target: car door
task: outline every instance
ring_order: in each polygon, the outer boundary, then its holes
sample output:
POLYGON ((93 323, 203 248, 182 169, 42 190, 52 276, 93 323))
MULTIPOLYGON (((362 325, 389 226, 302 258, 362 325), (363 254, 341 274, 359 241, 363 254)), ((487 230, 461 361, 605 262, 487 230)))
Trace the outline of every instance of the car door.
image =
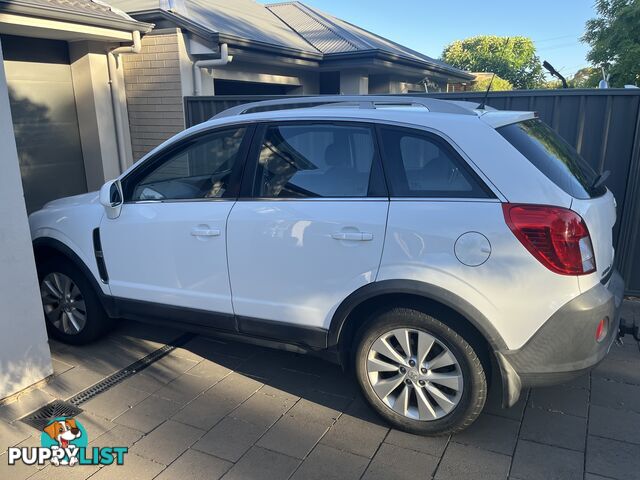
POLYGON ((121 214, 115 219, 103 218, 100 228, 101 243, 112 295, 120 299, 126 310, 151 314, 175 314, 174 310, 163 308, 153 310, 153 304, 181 307, 191 309, 191 315, 181 315, 185 321, 209 324, 218 328, 235 329, 228 274, 225 237, 227 217, 236 200, 252 127, 234 126, 212 130, 180 141, 145 162, 122 180, 124 199, 121 214), (198 315, 205 312, 217 312, 216 316, 198 315))
POLYGON ((322 329, 327 329, 333 312, 344 298, 360 287, 375 280, 383 249, 388 200, 372 128, 364 124, 341 122, 284 122, 263 125, 257 130, 243 181, 243 193, 229 215, 227 240, 233 303, 240 330, 246 333, 276 338, 296 331, 303 335, 307 332, 322 344, 322 329), (284 326, 301 327, 297 330, 278 328, 284 326))

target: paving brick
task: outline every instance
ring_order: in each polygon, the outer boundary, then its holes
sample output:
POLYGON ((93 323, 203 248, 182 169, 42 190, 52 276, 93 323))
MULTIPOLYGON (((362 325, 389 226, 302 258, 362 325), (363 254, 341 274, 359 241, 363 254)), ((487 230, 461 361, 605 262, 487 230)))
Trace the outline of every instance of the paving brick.
POLYGON ((589 391, 585 389, 560 386, 532 389, 529 401, 530 406, 554 412, 583 417, 587 418, 589 395, 589 391))
MULTIPOLYGON (((51 361, 53 367, 54 375, 60 375, 74 366, 65 362, 52 357, 51 361)), ((53 356, 53 351, 52 354, 53 356)))
POLYGON ((592 372, 592 377, 599 377, 630 384, 640 385, 640 370, 634 362, 623 361, 619 361, 607 358, 597 366, 592 372))
POLYGON ((452 442, 448 445, 436 472, 435 479, 481 479, 485 480, 498 479, 505 479, 508 473, 511 457, 480 449, 470 446, 463 445, 452 442))
POLYGON ((414 450, 405 449, 391 444, 383 444, 375 455, 368 467, 363 477, 364 480, 386 480, 390 479, 401 480, 414 480, 422 478, 431 478, 438 464, 439 458, 418 452, 414 450))
POLYGON ((128 378, 121 383, 121 385, 125 385, 128 387, 136 389, 150 394, 154 393, 165 385, 166 385, 166 382, 158 380, 158 379, 151 376, 146 375, 144 370, 128 378))
POLYGON ((194 449, 234 462, 238 461, 242 455, 265 433, 265 428, 240 420, 228 416, 219 423, 193 445, 194 449))
POLYGON ((536 443, 520 439, 516 449, 511 470, 511 477, 526 480, 581 480, 583 476, 584 455, 580 452, 560 448, 536 443))
POLYGON ((337 449, 346 451, 370 458, 375 454, 387 434, 389 429, 346 414, 343 414, 322 438, 321 443, 331 446, 337 449))
POLYGON ((304 479, 305 480, 329 480, 334 479, 338 480, 359 479, 369 463, 369 459, 347 452, 335 449, 325 445, 318 445, 295 473, 292 478, 294 480, 304 479))
POLYGON ((628 443, 593 436, 589 436, 587 442, 586 471, 612 478, 622 480, 635 479, 640 478, 640 458, 638 446, 628 443))
POLYGON ((25 393, 19 396, 17 400, 8 404, 0 406, 0 420, 11 421, 15 420, 24 416, 54 400, 52 396, 42 390, 35 389, 25 393))
POLYGON ((31 480, 84 480, 88 478, 99 470, 99 466, 87 465, 76 465, 71 468, 49 465, 39 471, 28 479, 31 480))
POLYGON ((34 429, 21 422, 16 422, 13 424, 9 424, 8 422, 0 420, 0 454, 5 452, 10 447, 16 445, 37 433, 34 429))
POLYGON ((330 426, 332 422, 324 422, 302 421, 295 417, 289 415, 285 415, 258 441, 257 445, 293 457, 302 459, 310 452, 326 432, 330 426))
POLYGON ((92 480, 111 480, 118 478, 129 480, 149 480, 154 478, 164 469, 163 465, 157 463, 134 454, 129 453, 124 456, 124 465, 118 465, 114 464, 100 468, 96 474, 91 477, 92 480))
POLYGON ((217 382, 221 380, 233 371, 225 366, 224 366, 210 360, 204 359, 195 366, 188 371, 189 374, 207 378, 217 382))
POLYGON ((198 362, 169 354, 151 365, 144 370, 144 374, 164 383, 168 383, 195 366, 198 362))
POLYGON ((94 439, 92 435, 93 431, 88 429, 85 423, 82 423, 91 435, 89 440, 92 445, 103 447, 122 446, 131 447, 136 442, 141 439, 144 433, 126 426, 113 424, 115 427, 94 439))
POLYGON ((260 383, 238 374, 231 374, 175 414, 172 419, 180 422, 207 430, 216 425, 219 421, 242 403, 261 387, 260 383))
POLYGON ((291 408, 296 401, 295 398, 288 399, 264 394, 259 390, 229 415, 233 417, 267 429, 271 426, 285 413, 291 408))
POLYGON ((584 451, 587 426, 587 422, 585 418, 578 417, 529 407, 526 411, 521 430, 520 437, 524 439, 546 444, 570 449, 578 451, 584 451))
MULTIPOLYGON (((595 435, 621 441, 640 444, 640 414, 633 412, 592 405, 590 410, 589 425, 589 434, 595 435)), ((640 453, 640 446, 638 450, 640 453)))
POLYGON ((222 479, 227 480, 264 480, 287 479, 300 464, 300 460, 258 447, 252 447, 229 471, 222 479))
POLYGON ((385 443, 387 443, 401 447, 429 454, 435 456, 441 456, 445 449, 448 442, 448 437, 444 436, 419 436, 396 430, 391 430, 385 439, 385 443))
POLYGON ((8 465, 8 458, 6 453, 0 455, 0 479, 20 480, 28 478, 38 472, 38 469, 32 465, 27 465, 21 462, 17 462, 13 465, 8 465))
POLYGON ((87 432, 89 442, 92 442, 117 426, 117 425, 110 421, 89 412, 84 411, 75 417, 78 421, 79 420, 87 432))
POLYGON ((123 384, 119 384, 93 398, 82 405, 83 409, 107 419, 111 420, 121 415, 125 412, 145 399, 149 394, 145 392, 129 387, 123 384))
POLYGON ((592 404, 619 409, 630 410, 640 413, 640 385, 634 385, 622 383, 601 378, 594 378, 592 383, 591 402, 592 404))
POLYGON ((175 479, 188 480, 194 479, 203 480, 216 480, 221 478, 233 465, 232 463, 202 452, 196 450, 188 449, 174 462, 165 469, 155 480, 177 480, 175 479))
POLYGON ((159 463, 167 465, 171 463, 183 453, 188 448, 204 435, 205 432, 196 428, 176 422, 167 421, 139 441, 131 448, 131 452, 159 463))
POLYGON ((128 426, 137 430, 147 433, 149 432, 173 416, 179 409, 181 405, 166 399, 151 395, 141 402, 115 419, 114 422, 119 424, 128 426))
POLYGON ((88 369, 79 367, 75 367, 57 376, 45 386, 44 390, 53 397, 64 400, 93 385, 103 379, 104 375, 88 369))
POLYGON ((519 422, 506 418, 488 414, 482 414, 471 426, 464 431, 452 437, 452 441, 508 455, 512 455, 515 448, 518 435, 518 431, 520 426, 519 422))
POLYGON ((183 405, 189 402, 210 388, 217 381, 206 377, 196 376, 185 373, 158 390, 153 394, 159 397, 170 400, 176 403, 183 405))

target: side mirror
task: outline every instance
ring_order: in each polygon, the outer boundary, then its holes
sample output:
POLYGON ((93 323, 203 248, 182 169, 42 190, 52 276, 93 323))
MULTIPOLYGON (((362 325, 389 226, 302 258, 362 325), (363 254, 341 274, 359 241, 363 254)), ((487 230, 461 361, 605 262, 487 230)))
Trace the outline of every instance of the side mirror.
POLYGON ((108 219, 116 219, 120 214, 121 209, 123 202, 123 195, 120 181, 116 179, 107 182, 100 188, 99 197, 100 204, 104 206, 108 219))

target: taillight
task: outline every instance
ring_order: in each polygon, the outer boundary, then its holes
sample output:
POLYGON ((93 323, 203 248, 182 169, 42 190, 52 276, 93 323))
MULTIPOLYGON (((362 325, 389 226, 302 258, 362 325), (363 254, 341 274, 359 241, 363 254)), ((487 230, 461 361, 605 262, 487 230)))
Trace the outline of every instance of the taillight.
POLYGON ((588 229, 583 219, 576 213, 571 210, 559 207, 523 204, 515 204, 503 203, 503 210, 506 223, 525 248, 546 267, 557 273, 567 275, 582 275, 594 272, 596 268, 593 249, 588 229))

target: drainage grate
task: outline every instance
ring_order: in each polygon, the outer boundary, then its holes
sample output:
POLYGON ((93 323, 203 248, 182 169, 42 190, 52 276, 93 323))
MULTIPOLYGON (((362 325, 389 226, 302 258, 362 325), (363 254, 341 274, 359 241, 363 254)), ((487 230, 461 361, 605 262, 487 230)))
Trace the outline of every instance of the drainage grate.
POLYGON ((170 352, 183 345, 196 336, 191 333, 186 333, 169 343, 158 349, 141 359, 103 379, 94 385, 80 392, 66 401, 55 400, 25 417, 19 420, 37 429, 41 430, 52 420, 57 417, 72 417, 77 415, 84 411, 78 407, 83 403, 113 387, 124 380, 141 371, 170 353, 170 352))
POLYGON ((82 413, 82 410, 71 403, 59 400, 55 400, 50 403, 42 407, 31 414, 21 419, 22 422, 39 430, 43 430, 50 422, 59 417, 73 417, 82 413))
POLYGON ((183 345, 193 338, 195 335, 190 333, 186 333, 173 341, 154 351, 143 358, 120 370, 112 374, 96 384, 80 392, 68 400, 70 404, 77 406, 89 400, 95 396, 111 388, 124 380, 141 371, 162 358, 177 348, 183 345))

